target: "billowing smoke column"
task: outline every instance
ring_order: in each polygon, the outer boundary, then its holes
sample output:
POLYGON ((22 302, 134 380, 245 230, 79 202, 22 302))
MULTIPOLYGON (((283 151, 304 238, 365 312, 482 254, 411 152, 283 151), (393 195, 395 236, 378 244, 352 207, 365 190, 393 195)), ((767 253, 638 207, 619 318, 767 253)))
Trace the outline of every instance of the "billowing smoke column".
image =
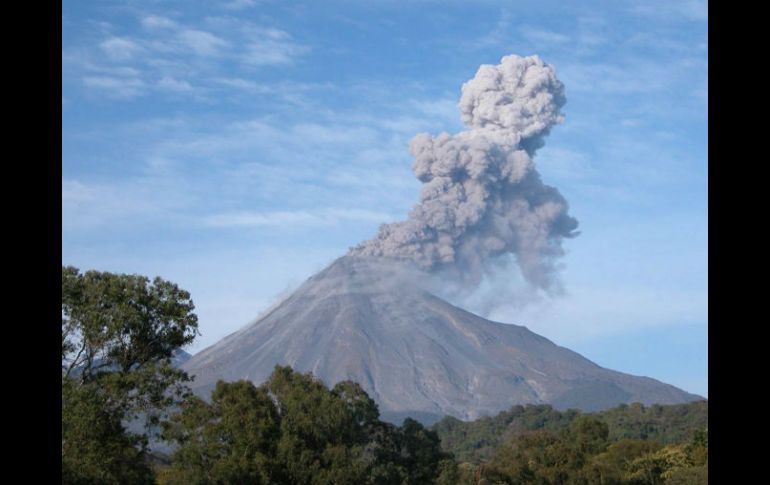
POLYGON ((443 133, 435 137, 425 133, 414 136, 409 148, 414 157, 413 172, 423 184, 419 203, 414 207, 406 221, 382 225, 376 237, 350 249, 350 254, 411 260, 426 271, 452 270, 478 284, 486 266, 505 254, 513 254, 527 282, 546 291, 557 289, 556 259, 563 254, 562 239, 576 235, 577 221, 568 215, 568 203, 556 189, 543 184, 531 160, 552 127, 563 120, 559 110, 566 102, 563 85, 555 76, 554 70, 537 56, 523 57, 512 55, 502 58, 500 65, 482 65, 474 78, 463 85, 459 108, 467 129, 455 135, 443 133))

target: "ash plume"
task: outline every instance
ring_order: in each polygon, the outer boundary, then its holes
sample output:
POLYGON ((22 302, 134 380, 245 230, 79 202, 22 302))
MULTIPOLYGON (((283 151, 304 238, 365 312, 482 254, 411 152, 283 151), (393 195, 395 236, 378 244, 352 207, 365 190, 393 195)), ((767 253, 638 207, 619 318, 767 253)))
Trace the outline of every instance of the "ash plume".
POLYGON ((568 203, 556 188, 544 184, 533 162, 533 157, 554 125, 563 121, 560 110, 566 101, 563 84, 556 78, 553 68, 536 56, 523 57, 511 55, 502 58, 500 65, 482 65, 473 79, 463 85, 459 107, 466 130, 453 135, 442 133, 435 137, 426 133, 417 134, 410 142, 410 151, 414 157, 413 172, 423 184, 419 200, 405 221, 382 225, 375 237, 350 249, 350 255, 383 257, 413 262, 423 270, 433 273, 450 271, 468 283, 478 284, 488 267, 505 256, 513 255, 526 281, 531 285, 549 292, 560 291, 557 260, 563 254, 562 239, 576 236, 577 220, 568 215, 568 203))

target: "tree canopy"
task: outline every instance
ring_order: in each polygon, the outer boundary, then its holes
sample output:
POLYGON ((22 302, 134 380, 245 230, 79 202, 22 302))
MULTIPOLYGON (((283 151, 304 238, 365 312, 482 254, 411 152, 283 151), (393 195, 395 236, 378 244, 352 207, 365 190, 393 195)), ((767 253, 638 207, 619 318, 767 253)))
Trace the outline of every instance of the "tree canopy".
POLYGON ((187 394, 183 383, 189 380, 185 373, 171 366, 170 359, 176 350, 192 341, 197 333, 197 320, 190 294, 176 285, 158 277, 151 282, 143 276, 91 271, 84 273, 73 267, 62 267, 62 355, 62 471, 64 483, 143 483, 152 476, 144 461, 147 433, 133 434, 127 432, 124 425, 129 420, 142 416, 150 426, 158 423, 163 412, 187 394))
POLYGON ((182 410, 166 424, 164 437, 179 443, 172 466, 163 477, 165 483, 215 484, 266 483, 321 484, 432 484, 444 473, 451 473, 453 465, 450 455, 441 451, 438 435, 409 418, 399 427, 380 421, 377 405, 355 382, 343 381, 329 389, 311 374, 298 373, 287 367, 277 366, 269 380, 259 387, 245 380, 231 383, 218 382, 209 402, 191 396, 182 406, 182 410))

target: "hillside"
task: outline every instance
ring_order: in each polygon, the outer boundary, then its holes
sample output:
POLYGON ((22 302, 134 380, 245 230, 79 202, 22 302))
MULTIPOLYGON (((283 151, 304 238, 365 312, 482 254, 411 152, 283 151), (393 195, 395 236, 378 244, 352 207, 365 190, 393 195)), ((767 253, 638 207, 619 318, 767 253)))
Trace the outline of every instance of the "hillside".
POLYGON ((345 256, 305 282, 295 292, 256 321, 192 357, 181 367, 195 377, 194 391, 205 398, 219 379, 230 381, 246 379, 260 385, 268 377, 276 364, 287 365, 302 372, 312 372, 330 386, 346 379, 358 382, 377 403, 385 419, 399 422, 406 416, 414 416, 427 424, 448 415, 467 420, 495 414, 517 404, 550 404, 559 409, 577 408, 587 411, 605 409, 622 403, 671 404, 696 401, 699 397, 648 377, 633 376, 603 368, 580 355, 518 325, 492 322, 450 304, 419 286, 414 272, 389 260, 345 256))
MULTIPOLYGON (((446 417, 430 428, 439 434, 444 451, 452 452, 459 462, 479 463, 490 459, 501 444, 514 436, 528 431, 541 430, 559 431, 567 428, 581 413, 575 410, 559 411, 548 405, 515 406, 492 417, 485 417, 469 422, 464 422, 452 417, 446 417)), ((587 414, 607 424, 609 429, 609 440, 634 439, 654 441, 666 445, 690 440, 695 431, 708 428, 708 401, 698 401, 690 403, 664 406, 659 405, 645 406, 638 403, 618 406, 604 411, 587 414)))

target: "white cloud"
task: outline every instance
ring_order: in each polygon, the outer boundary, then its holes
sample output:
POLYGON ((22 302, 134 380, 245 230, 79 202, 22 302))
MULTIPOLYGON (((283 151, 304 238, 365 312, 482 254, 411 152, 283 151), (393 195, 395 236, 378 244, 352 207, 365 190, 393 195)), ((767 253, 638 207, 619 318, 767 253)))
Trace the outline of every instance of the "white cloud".
POLYGON ((118 61, 125 61, 131 59, 135 54, 139 53, 142 49, 139 45, 132 41, 124 38, 111 37, 100 44, 100 47, 110 59, 118 61))
POLYGON ((255 68, 292 65, 298 58, 309 52, 309 47, 297 43, 288 32, 274 27, 263 26, 233 17, 207 17, 200 23, 186 23, 158 15, 148 15, 140 19, 143 28, 128 35, 116 36, 110 32, 99 31, 104 38, 95 45, 72 46, 62 51, 63 73, 65 79, 74 75, 93 93, 101 93, 111 98, 126 100, 160 91, 181 94, 195 94, 195 99, 208 102, 233 102, 245 93, 256 94, 276 94, 295 105, 306 103, 301 94, 309 88, 299 83, 276 83, 269 87, 247 80, 255 68), (222 92, 224 87, 240 91, 239 95, 213 97, 208 95, 222 92), (245 77, 231 67, 233 62, 249 69, 250 75, 245 77))
POLYGON ((310 226, 324 226, 335 225, 345 221, 359 221, 379 223, 394 220, 392 215, 379 212, 356 209, 334 208, 326 208, 324 209, 314 209, 287 211, 257 212, 237 212, 218 214, 208 216, 203 219, 205 225, 212 227, 230 227, 297 226, 301 227, 310 226))
POLYGON ((145 28, 153 30, 164 29, 174 29, 178 27, 178 23, 166 17, 154 15, 150 15, 145 17, 140 21, 145 28))
POLYGON ((571 38, 569 36, 543 29, 539 29, 527 26, 520 28, 520 31, 523 36, 535 45, 543 45, 562 44, 570 42, 571 38))
POLYGON ((255 82, 240 78, 230 78, 224 77, 222 78, 217 78, 213 79, 213 82, 227 87, 249 92, 258 92, 264 93, 272 91, 267 87, 255 82))
POLYGON ((676 1, 664 0, 655 1, 645 0, 635 2, 631 7, 631 12, 645 16, 652 16, 666 20, 681 19, 697 22, 706 22, 708 19, 708 0, 680 0, 676 1))
POLYGON ((233 0, 224 4, 223 7, 228 10, 240 10, 252 7, 258 3, 254 0, 233 0))
POLYGON ((147 214, 155 210, 154 204, 150 202, 150 198, 137 196, 136 192, 111 184, 86 183, 72 179, 62 179, 62 219, 63 229, 65 233, 71 230, 89 227, 97 227, 111 222, 140 214, 147 214))
POLYGON ((194 89, 192 85, 186 81, 182 80, 178 80, 172 77, 164 76, 158 83, 158 88, 168 91, 178 93, 190 93, 194 91, 194 89))
POLYGON ((240 55, 240 59, 244 64, 253 66, 291 64, 299 57, 305 54, 309 51, 308 47, 297 44, 293 42, 290 35, 286 32, 273 29, 258 30, 259 38, 250 37, 254 40, 247 43, 244 50, 240 55))
POLYGON ((141 95, 146 91, 147 87, 146 83, 140 79, 136 78, 122 78, 106 76, 87 76, 83 78, 83 83, 87 88, 105 93, 110 97, 125 99, 132 98, 141 95))
POLYGON ((188 48, 198 55, 203 56, 213 56, 218 54, 221 49, 228 46, 228 42, 208 32, 192 29, 186 29, 178 32, 178 37, 184 46, 188 48))

